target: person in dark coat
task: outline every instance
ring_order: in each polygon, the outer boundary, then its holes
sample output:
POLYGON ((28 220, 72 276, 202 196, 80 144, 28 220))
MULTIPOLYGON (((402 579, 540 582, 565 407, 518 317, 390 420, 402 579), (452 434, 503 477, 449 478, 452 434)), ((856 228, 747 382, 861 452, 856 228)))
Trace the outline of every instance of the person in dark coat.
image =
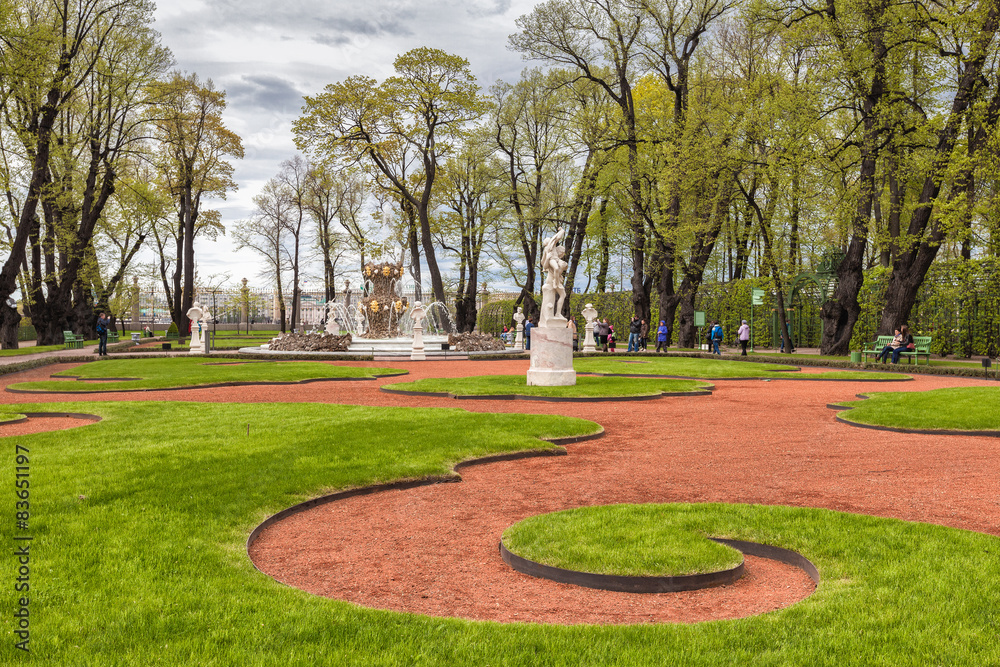
POLYGON ((96 328, 99 340, 98 352, 99 356, 108 356, 107 349, 108 328, 110 325, 110 321, 104 312, 101 312, 97 321, 96 328))
POLYGON ((628 352, 639 351, 640 344, 641 322, 638 316, 633 316, 629 326, 628 352))

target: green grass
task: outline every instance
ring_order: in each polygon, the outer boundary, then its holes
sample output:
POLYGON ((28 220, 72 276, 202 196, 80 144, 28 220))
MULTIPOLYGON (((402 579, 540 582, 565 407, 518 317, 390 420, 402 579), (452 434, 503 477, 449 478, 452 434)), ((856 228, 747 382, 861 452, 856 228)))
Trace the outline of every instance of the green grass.
MULTIPOLYGON (((296 503, 336 489, 447 473, 456 462, 495 453, 554 447, 537 439, 586 435, 599 429, 592 421, 559 416, 470 413, 462 410, 358 407, 311 404, 205 404, 176 402, 17 405, 16 411, 85 412, 102 415, 103 421, 68 430, 6 439, 9 457, 2 484, 13 491, 15 443, 29 450, 30 494, 32 658, 54 665, 106 664, 169 665, 378 664, 382 659, 369 660, 388 648, 402 664, 413 664, 438 641, 440 621, 372 611, 312 596, 279 584, 254 569, 242 547, 251 529, 267 516, 296 503)), ((9 664, 15 657, 10 625, 16 600, 11 577, 1 596, 7 640, 0 649, 0 663, 9 664)), ((0 527, 4 546, 13 550, 14 516, 0 527)), ((446 621, 445 637, 468 624, 446 621)))
POLYGON ((444 392, 462 396, 503 395, 513 394, 530 396, 587 398, 610 397, 654 396, 663 393, 702 391, 712 385, 694 380, 648 379, 578 376, 576 386, 528 386, 524 375, 490 375, 458 378, 431 378, 410 382, 382 385, 386 388, 398 390, 439 393, 444 392))
POLYGON ((734 568, 743 561, 742 554, 735 549, 709 540, 704 535, 677 519, 683 516, 672 511, 670 505, 640 505, 620 504, 582 508, 529 517, 504 531, 502 541, 510 552, 534 562, 570 570, 607 575, 660 577, 710 573, 734 568))
POLYGON ((0 414, 0 423, 26 418, 24 414, 14 413, 6 413, 4 414, 0 414))
MULTIPOLYGON (((17 356, 41 353, 46 352, 62 350, 65 348, 64 344, 60 344, 39 346, 22 347, 17 349, 0 350, 0 357, 17 356)), ((99 342, 96 340, 83 341, 85 346, 95 345, 99 342)))
POLYGON ((743 378, 806 379, 812 380, 831 379, 869 380, 882 379, 911 379, 907 376, 891 373, 877 373, 858 371, 838 371, 820 374, 802 374, 797 367, 788 365, 679 357, 654 357, 616 358, 579 358, 574 361, 574 367, 578 373, 657 375, 713 379, 743 378))
MULTIPOLYGON (((475 622, 375 610, 311 595, 277 583, 254 569, 242 548, 248 532, 268 514, 333 489, 443 473, 456 461, 489 453, 547 446, 534 438, 578 435, 594 431, 595 424, 564 417, 480 414, 459 411, 304 405, 111 402, 16 406, 16 411, 82 411, 103 415, 104 421, 70 430, 6 439, 12 455, 15 443, 29 449, 31 473, 31 659, 45 665, 468 665, 553 666, 586 665, 987 665, 1000 663, 996 633, 1000 618, 1000 541, 996 537, 937 526, 805 508, 734 505, 674 505, 678 523, 702 533, 770 544, 797 550, 817 564, 823 578, 813 596, 788 608, 748 619, 707 623, 619 626, 556 626, 475 622)), ((1 596, 7 640, 0 646, 0 662, 24 658, 13 646, 11 631, 15 599, 10 568, 1 596)), ((13 546, 14 521, 0 522, 2 544, 13 546)), ((6 465, 3 485, 13 489, 13 464, 6 465)))
POLYGON ((75 392, 173 388, 230 382, 291 382, 321 378, 362 378, 406 372, 399 369, 385 368, 368 368, 339 366, 323 362, 255 362, 249 363, 215 362, 204 357, 175 357, 147 359, 111 359, 86 364, 55 374, 55 376, 78 376, 83 379, 118 378, 142 378, 138 380, 121 381, 81 382, 69 380, 56 380, 20 383, 11 386, 15 389, 40 392, 50 391, 75 392))
POLYGON ((806 380, 855 380, 859 381, 870 380, 891 380, 902 381, 914 379, 912 377, 901 373, 885 372, 855 371, 830 371, 832 372, 814 373, 804 373, 794 376, 795 379, 806 380))
POLYGON ((679 357, 653 357, 615 358, 579 358, 574 360, 574 368, 579 373, 665 375, 704 378, 771 377, 798 371, 797 367, 778 364, 763 364, 733 361, 679 357))
POLYGON ((839 413, 842 419, 858 423, 906 429, 988 431, 1000 431, 1000 387, 957 387, 918 392, 882 392, 866 394, 868 399, 841 403, 854 409, 839 413))

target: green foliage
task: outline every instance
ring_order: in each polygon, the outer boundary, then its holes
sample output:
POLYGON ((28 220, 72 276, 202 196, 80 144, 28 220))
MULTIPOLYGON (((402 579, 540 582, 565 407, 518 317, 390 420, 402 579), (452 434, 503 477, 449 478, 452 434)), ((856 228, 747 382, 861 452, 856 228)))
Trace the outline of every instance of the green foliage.
POLYGON ((481 332, 496 335, 502 333, 503 327, 506 326, 510 327, 514 324, 513 315, 515 311, 515 300, 503 300, 490 302, 479 311, 477 320, 479 328, 481 332))
POLYGON ((1000 259, 990 258, 981 260, 944 262, 932 266, 917 296, 917 303, 911 316, 911 326, 914 334, 933 336, 931 352, 935 354, 953 354, 960 357, 975 355, 996 356, 1000 350, 1000 259))
POLYGON ((166 335, 169 337, 176 337, 178 334, 178 328, 176 323, 172 322, 167 330, 166 335))
MULTIPOLYGON (((960 356, 981 355, 996 356, 1000 350, 1000 259, 990 258, 981 260, 940 262, 933 265, 919 291, 909 322, 913 334, 933 336, 931 354, 960 356)), ((726 333, 726 340, 731 342, 741 319, 749 320, 750 290, 757 286, 771 292, 770 279, 757 278, 730 282, 705 284, 699 290, 695 307, 705 311, 708 321, 719 319, 726 333)), ((880 322, 891 268, 878 266, 866 271, 858 298, 861 309, 851 340, 851 350, 859 350, 875 339, 880 322)), ((820 304, 815 294, 804 293, 804 298, 793 303, 793 342, 797 347, 818 347, 821 335, 820 304)), ((753 334, 757 347, 771 345, 773 326, 773 297, 767 296, 765 306, 755 308, 753 334)))
MULTIPOLYGON (((743 319, 751 321, 752 288, 765 289, 764 305, 754 307, 754 313, 751 337, 756 347, 770 346, 773 333, 772 317, 774 308, 773 281, 769 278, 753 278, 723 283, 708 283, 701 286, 695 300, 695 309, 706 312, 706 323, 718 320, 723 328, 726 342, 733 344, 736 339, 736 333, 743 319)), ((805 347, 807 342, 795 339, 792 343, 805 347)), ((699 344, 705 341, 699 339, 699 344)))
POLYGON ((876 339, 879 324, 883 307, 885 293, 891 273, 891 269, 884 267, 875 267, 865 272, 864 280, 858 296, 858 300, 861 310, 853 331, 850 346, 851 350, 861 350, 865 348, 866 344, 876 339))
MULTIPOLYGON (((580 314, 587 303, 592 304, 597 311, 599 318, 607 318, 616 333, 616 339, 621 344, 627 345, 629 326, 634 312, 631 292, 606 292, 607 293, 572 294, 570 301, 571 314, 577 318, 578 328, 582 334, 585 321, 580 314)), ((658 311, 658 304, 652 303, 652 320, 657 323, 658 311)), ((650 323, 650 340, 657 327, 650 323)))

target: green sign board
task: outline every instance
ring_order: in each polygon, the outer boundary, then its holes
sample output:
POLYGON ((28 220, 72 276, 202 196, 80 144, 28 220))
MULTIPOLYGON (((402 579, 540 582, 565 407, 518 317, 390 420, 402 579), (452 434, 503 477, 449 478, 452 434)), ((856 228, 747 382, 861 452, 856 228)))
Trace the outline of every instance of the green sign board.
POLYGON ((763 305, 763 300, 765 292, 763 289, 754 288, 752 291, 752 305, 763 305))
POLYGON ((699 327, 705 326, 706 320, 704 311, 694 311, 694 326, 699 327))

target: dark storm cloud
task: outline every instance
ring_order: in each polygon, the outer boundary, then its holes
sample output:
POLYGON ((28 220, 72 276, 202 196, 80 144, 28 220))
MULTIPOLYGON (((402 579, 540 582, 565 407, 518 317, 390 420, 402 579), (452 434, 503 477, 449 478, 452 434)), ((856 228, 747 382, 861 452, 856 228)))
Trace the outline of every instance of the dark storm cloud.
POLYGON ((226 86, 228 104, 232 107, 266 109, 272 111, 278 110, 296 112, 302 105, 302 93, 288 80, 276 75, 266 74, 258 75, 244 75, 234 81, 227 81, 226 86))

